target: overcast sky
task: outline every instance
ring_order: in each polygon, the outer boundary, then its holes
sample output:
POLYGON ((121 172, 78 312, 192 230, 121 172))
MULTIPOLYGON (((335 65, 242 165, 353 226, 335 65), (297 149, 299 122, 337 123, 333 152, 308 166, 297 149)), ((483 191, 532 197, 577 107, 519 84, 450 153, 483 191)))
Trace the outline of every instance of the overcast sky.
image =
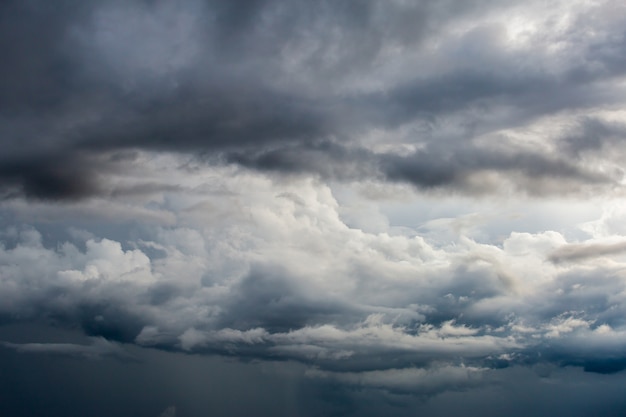
POLYGON ((6 0, 0 4, 0 414, 11 417, 67 415, 161 417, 224 416, 527 416, 623 416, 626 411, 626 188, 626 4, 616 0, 525 1, 493 0, 132 0, 6 0))

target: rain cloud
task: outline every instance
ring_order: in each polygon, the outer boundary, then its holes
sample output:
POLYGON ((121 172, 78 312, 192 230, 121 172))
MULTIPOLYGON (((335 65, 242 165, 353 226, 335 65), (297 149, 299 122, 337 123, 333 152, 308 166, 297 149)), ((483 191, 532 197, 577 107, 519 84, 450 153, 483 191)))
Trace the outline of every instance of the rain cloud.
POLYGON ((530 2, 488 1, 247 1, 189 0, 49 2, 8 0, 0 5, 0 363, 8 372, 0 383, 2 415, 118 415, 166 416, 217 415, 455 415, 519 415, 528 396, 541 398, 531 411, 538 415, 624 415, 623 387, 626 364, 626 211, 624 207, 626 7, 616 1, 530 2), (67 369, 67 391, 47 383, 47 376, 61 378, 67 369), (104 402, 108 392, 120 402, 104 402))

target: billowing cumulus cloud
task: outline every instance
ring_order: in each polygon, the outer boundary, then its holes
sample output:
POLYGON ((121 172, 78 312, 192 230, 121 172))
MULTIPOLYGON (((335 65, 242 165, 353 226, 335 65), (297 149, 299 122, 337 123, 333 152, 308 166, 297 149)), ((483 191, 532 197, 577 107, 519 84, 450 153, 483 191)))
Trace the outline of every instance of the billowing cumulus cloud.
MULTIPOLYGON (((626 7, 612 0, 591 2, 395 1, 214 1, 48 2, 36 1, 0 4, 0 296, 0 361, 56 363, 127 364, 131 375, 157 355, 182 366, 201 359, 218 363, 257 381, 292 381, 303 406, 284 401, 283 414, 306 415, 389 415, 389 406, 446 415, 437 399, 462 398, 466 405, 503 387, 513 404, 522 397, 510 393, 514 378, 530 393, 545 382, 561 394, 572 378, 615 386, 626 368, 626 253, 623 200, 626 119, 624 99, 626 7)), ((210 412, 174 395, 145 408, 145 415, 182 416, 210 412)), ((223 394, 213 394, 216 415, 251 414, 244 407, 234 414, 223 394)), ((194 388, 199 377, 189 369, 181 386, 194 388)), ((0 413, 19 409, 15 402, 0 403, 0 413)), ((625 408, 614 401, 616 416, 625 408)), ((268 405, 273 394, 257 401, 268 405)))
MULTIPOLYGON (((626 291, 621 243, 605 244, 606 238, 589 238, 583 242, 569 242, 561 232, 512 232, 498 244, 478 241, 462 227, 451 235, 424 238, 414 232, 374 233, 348 226, 339 213, 340 204, 327 184, 305 178, 282 181, 231 168, 206 168, 202 163, 183 166, 181 158, 155 158, 142 155, 151 178, 141 180, 161 184, 148 194, 112 198, 110 205, 143 205, 147 211, 166 211, 173 220, 164 224, 144 223, 133 231, 103 238, 88 231, 72 231, 54 246, 44 245, 42 233, 29 226, 5 229, 2 253, 2 316, 30 320, 50 320, 68 326, 79 326, 87 335, 159 349, 253 359, 298 361, 313 367, 310 376, 402 392, 431 393, 455 387, 463 389, 481 384, 483 372, 504 367, 545 363, 561 366, 579 366, 591 372, 612 373, 625 368, 624 296, 626 291)), ((54 206, 30 204, 21 215, 45 221, 46 215, 58 223, 74 224, 79 218, 61 217, 54 206)), ((91 224, 100 215, 95 205, 73 202, 91 224)), ((33 351, 35 345, 5 345, 16 349, 33 351)), ((136 220, 120 219, 123 224, 140 220, 144 213, 136 211, 136 220)), ((8 202, 3 210, 12 211, 16 206, 8 202)))

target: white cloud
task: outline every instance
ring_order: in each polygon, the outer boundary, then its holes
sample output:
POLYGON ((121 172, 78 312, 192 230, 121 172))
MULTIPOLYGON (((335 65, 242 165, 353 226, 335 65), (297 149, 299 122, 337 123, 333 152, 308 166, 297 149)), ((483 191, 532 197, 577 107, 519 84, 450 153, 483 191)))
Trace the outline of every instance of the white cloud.
MULTIPOLYGON (((0 249, 2 313, 34 320, 53 315, 103 334, 124 333, 122 340, 143 346, 263 358, 291 359, 320 367, 317 375, 331 375, 347 383, 393 390, 437 390, 447 384, 463 387, 481 383, 478 377, 494 356, 513 363, 550 344, 565 356, 592 355, 588 344, 575 342, 586 335, 595 335, 595 345, 614 353, 625 327, 621 320, 626 283, 621 271, 625 261, 611 251, 603 251, 605 261, 581 264, 550 263, 549 255, 569 245, 598 246, 608 238, 570 241, 561 233, 549 230, 535 233, 511 231, 500 243, 474 240, 490 222, 469 216, 433 218, 424 227, 404 228, 400 233, 367 231, 347 226, 340 215, 341 207, 328 184, 306 178, 283 181, 245 171, 197 166, 192 173, 170 168, 179 164, 178 157, 161 158, 145 168, 147 173, 169 172, 161 181, 182 185, 178 191, 163 191, 133 203, 162 210, 177 221, 171 226, 144 224, 119 235, 119 240, 97 237, 97 229, 69 232, 73 244, 62 240, 54 246, 44 244, 42 234, 32 227, 7 228, 3 236, 7 243, 0 249), (467 361, 467 369, 450 363, 460 357, 467 361), (436 369, 428 367, 435 363, 449 364, 436 369), (418 231, 431 230, 424 238, 418 231), (599 281, 594 270, 606 277, 599 281), (447 231, 456 236, 451 242, 447 231)), ((75 206, 92 217, 92 206, 89 202, 75 206)), ((72 212, 62 221, 72 228, 72 212)))

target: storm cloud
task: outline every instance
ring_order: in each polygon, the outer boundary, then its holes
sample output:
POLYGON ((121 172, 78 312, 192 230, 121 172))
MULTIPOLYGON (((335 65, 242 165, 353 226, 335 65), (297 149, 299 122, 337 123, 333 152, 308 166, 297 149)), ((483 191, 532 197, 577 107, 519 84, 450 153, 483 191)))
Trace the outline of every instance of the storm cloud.
MULTIPOLYGON (((566 191, 577 191, 587 185, 611 187, 621 180, 621 171, 607 171, 611 153, 594 163, 559 155, 557 148, 547 153, 545 148, 559 139, 542 132, 537 144, 500 150, 505 130, 524 128, 549 115, 567 115, 619 105, 623 93, 612 81, 622 77, 626 68, 618 53, 624 41, 622 7, 615 4, 519 7, 500 2, 417 2, 409 4, 390 2, 207 2, 189 0, 178 2, 63 2, 55 7, 41 2, 6 2, 2 7, 2 85, 3 155, 0 172, 6 199, 19 193, 35 199, 63 200, 105 194, 109 166, 106 155, 124 149, 181 152, 206 157, 210 163, 231 163, 289 174, 301 172, 350 181, 367 178, 409 182, 419 188, 451 188, 464 192, 475 192, 459 178, 477 181, 486 172, 498 175, 515 188, 533 193, 560 193, 559 186, 544 190, 535 183, 558 177, 570 181, 566 191), (556 28, 550 21, 568 12, 556 28), (594 29, 594 38, 582 35, 594 29), (547 17, 534 19, 542 11, 547 17)), ((577 154, 600 145, 603 134, 581 126, 566 143, 577 154)), ((495 183, 479 192, 500 192, 495 183)))
POLYGON ((519 415, 524 398, 537 394, 536 415, 622 415, 626 406, 620 396, 626 362, 626 211, 623 207, 626 118, 624 106, 626 7, 615 1, 586 2, 420 1, 180 1, 45 2, 3 1, 0 8, 0 362, 9 365, 0 412, 17 416, 35 415, 48 408, 51 414, 178 416, 205 415, 451 415, 462 403, 472 415, 519 415), (68 392, 47 388, 42 375, 59 375, 64 365, 69 371, 68 392), (85 380, 92 391, 70 411, 69 395, 79 397, 85 380), (123 400, 106 405, 95 392, 103 390, 123 400), (585 383, 603 387, 582 393, 585 383), (27 395, 42 401, 23 403, 27 395))

